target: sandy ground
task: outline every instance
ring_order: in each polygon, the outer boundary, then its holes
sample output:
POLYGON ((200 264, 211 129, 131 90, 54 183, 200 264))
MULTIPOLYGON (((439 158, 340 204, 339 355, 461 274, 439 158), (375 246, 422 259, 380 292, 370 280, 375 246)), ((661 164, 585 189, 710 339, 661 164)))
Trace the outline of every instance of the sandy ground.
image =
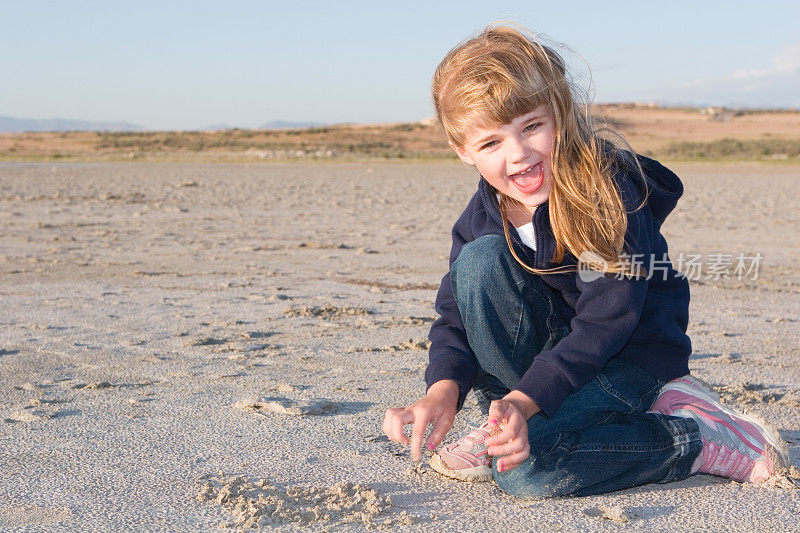
MULTIPOLYGON (((547 530, 730 530, 787 531, 800 529, 800 491, 744 485, 709 476, 696 476, 679 483, 646 486, 597 497, 528 502, 504 495, 492 483, 473 485, 447 480, 430 471, 412 472, 407 452, 380 436, 384 409, 411 402, 423 392, 424 350, 437 285, 448 264, 449 229, 475 188, 476 176, 457 164, 272 165, 4 164, 0 166, 0 326, 0 529, 44 530, 81 529, 207 530, 242 521, 273 504, 279 508, 274 528, 350 529, 360 521, 422 531, 547 530), (337 499, 335 512, 319 513, 320 503, 337 499)), ((676 165, 688 191, 665 227, 672 256, 698 254, 707 264, 711 253, 762 255, 757 280, 707 279, 693 281, 690 332, 694 344, 693 371, 721 389, 727 400, 765 416, 788 442, 793 463, 800 466, 800 271, 796 264, 800 218, 800 166, 676 165)), ((470 398, 450 437, 480 416, 470 398)))

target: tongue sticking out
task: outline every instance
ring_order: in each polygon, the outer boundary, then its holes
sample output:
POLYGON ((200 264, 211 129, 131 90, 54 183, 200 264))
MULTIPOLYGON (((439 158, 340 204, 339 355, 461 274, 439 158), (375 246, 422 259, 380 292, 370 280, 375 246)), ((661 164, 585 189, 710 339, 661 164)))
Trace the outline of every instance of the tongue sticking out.
POLYGON ((531 193, 537 190, 542 185, 543 179, 543 164, 540 162, 528 172, 520 175, 516 175, 512 176, 512 182, 522 193, 531 193))

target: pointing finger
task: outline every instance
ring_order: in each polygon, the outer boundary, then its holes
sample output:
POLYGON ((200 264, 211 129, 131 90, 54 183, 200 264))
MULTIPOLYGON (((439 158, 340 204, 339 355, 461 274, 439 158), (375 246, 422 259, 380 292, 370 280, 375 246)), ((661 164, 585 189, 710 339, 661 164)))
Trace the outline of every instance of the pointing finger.
POLYGON ((427 424, 430 418, 429 416, 416 416, 413 425, 411 439, 411 457, 414 462, 419 462, 421 459, 421 448, 424 434, 427 427, 427 424))

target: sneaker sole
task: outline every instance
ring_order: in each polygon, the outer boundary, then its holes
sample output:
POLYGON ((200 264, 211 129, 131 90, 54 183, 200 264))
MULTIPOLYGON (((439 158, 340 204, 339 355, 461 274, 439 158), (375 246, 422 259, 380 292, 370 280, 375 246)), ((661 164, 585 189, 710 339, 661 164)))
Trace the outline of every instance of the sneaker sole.
POLYGON ((745 413, 736 411, 721 403, 718 394, 713 391, 703 382, 696 378, 692 378, 689 383, 683 381, 669 385, 661 390, 677 390, 686 394, 697 396, 714 404, 721 406, 723 412, 735 418, 740 418, 754 426, 765 436, 768 447, 764 452, 766 456, 771 456, 774 469, 776 473, 791 466, 787 445, 776 430, 762 417, 754 413, 745 413))
POLYGON ((445 465, 438 454, 434 454, 429 461, 429 466, 437 472, 445 476, 462 481, 469 482, 487 482, 493 480, 493 473, 491 468, 487 466, 480 466, 463 469, 455 470, 445 465))

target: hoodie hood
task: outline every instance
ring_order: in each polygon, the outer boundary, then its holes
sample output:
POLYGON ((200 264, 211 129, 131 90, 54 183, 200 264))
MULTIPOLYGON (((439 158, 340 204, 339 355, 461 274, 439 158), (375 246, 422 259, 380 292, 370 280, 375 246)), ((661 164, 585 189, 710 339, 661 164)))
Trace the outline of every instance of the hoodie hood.
POLYGON ((638 159, 645 176, 645 182, 643 183, 637 169, 629 165, 620 166, 619 172, 628 179, 619 179, 619 174, 617 176, 617 183, 628 210, 636 209, 646 195, 648 205, 653 216, 662 223, 675 207, 684 190, 683 185, 677 175, 655 160, 639 155, 638 159), (636 202, 634 206, 629 204, 630 200, 636 202), (633 184, 634 190, 628 188, 633 184))

